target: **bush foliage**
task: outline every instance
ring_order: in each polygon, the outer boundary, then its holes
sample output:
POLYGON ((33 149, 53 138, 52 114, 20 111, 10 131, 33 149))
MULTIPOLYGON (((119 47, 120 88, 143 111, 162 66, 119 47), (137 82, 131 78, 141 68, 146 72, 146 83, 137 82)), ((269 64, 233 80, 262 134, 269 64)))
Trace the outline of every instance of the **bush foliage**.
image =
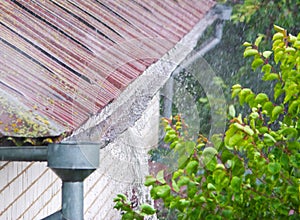
MULTIPOLYGON (((264 93, 255 93, 249 88, 245 88, 238 84, 232 86, 232 98, 237 98, 240 105, 248 105, 251 110, 247 115, 236 114, 234 106, 229 107, 230 122, 225 135, 213 136, 211 141, 202 136, 195 142, 186 139, 186 127, 179 115, 172 120, 163 119, 166 135, 164 140, 178 156, 178 166, 170 178, 166 178, 165 170, 158 172, 156 176, 146 176, 145 185, 151 187, 151 197, 155 200, 162 200, 165 208, 173 212, 178 219, 263 219, 280 218, 299 219, 300 149, 300 34, 293 36, 281 27, 274 26, 276 31, 272 40, 272 50, 260 51, 259 46, 264 36, 260 35, 253 43, 245 42, 244 57, 252 57, 252 70, 260 69, 263 73, 263 81, 275 81, 272 97, 264 93)), ((116 208, 125 212, 122 219, 142 219, 147 215, 151 215, 158 211, 148 205, 142 205, 140 211, 134 211, 124 196, 120 194, 116 200, 116 208)))

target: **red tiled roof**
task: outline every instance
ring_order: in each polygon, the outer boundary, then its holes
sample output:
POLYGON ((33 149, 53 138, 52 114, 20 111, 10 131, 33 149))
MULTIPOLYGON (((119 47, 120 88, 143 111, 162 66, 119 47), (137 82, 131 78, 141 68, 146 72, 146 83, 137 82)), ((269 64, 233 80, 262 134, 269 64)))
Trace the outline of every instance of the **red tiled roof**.
POLYGON ((0 44, 0 136, 27 136, 31 137, 56 136, 64 132, 69 132, 78 127, 92 114, 96 113, 117 97, 120 92, 149 66, 161 57, 177 43, 184 35, 188 33, 215 3, 210 0, 94 0, 2 0, 0 4, 1 11, 0 44), (146 57, 145 53, 149 58, 143 60, 138 57, 146 57))

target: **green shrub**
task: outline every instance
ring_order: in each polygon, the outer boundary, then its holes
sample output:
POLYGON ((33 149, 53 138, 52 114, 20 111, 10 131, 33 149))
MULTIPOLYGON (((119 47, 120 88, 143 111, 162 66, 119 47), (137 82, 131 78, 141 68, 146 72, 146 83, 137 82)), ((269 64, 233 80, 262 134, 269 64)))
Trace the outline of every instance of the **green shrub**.
MULTIPOLYGON (((178 219, 271 219, 299 219, 300 171, 300 34, 294 36, 276 25, 272 41, 273 45, 271 50, 259 51, 259 45, 264 35, 259 36, 254 43, 245 42, 244 57, 253 57, 252 66, 253 70, 258 68, 264 73, 263 80, 270 81, 275 81, 272 98, 264 93, 254 93, 250 88, 244 88, 238 84, 232 86, 232 98, 238 98, 240 105, 249 105, 251 113, 244 115, 236 115, 234 107, 230 105, 229 112, 231 119, 225 135, 213 136, 210 141, 201 136, 196 143, 185 138, 186 127, 178 115, 175 120, 163 119, 166 135, 164 141, 170 145, 170 149, 177 155, 178 166, 172 174, 172 178, 165 178, 165 171, 158 172, 156 176, 146 176, 145 185, 151 187, 151 197, 155 200, 161 200, 165 208, 172 211, 178 219)), ((116 200, 116 208, 125 212, 122 219, 128 219, 125 215, 139 216, 135 219, 143 219, 145 215, 150 215, 156 212, 153 208, 149 207, 149 212, 143 211, 143 204, 138 212, 132 210, 129 203, 126 203, 126 198, 120 197, 116 200)))

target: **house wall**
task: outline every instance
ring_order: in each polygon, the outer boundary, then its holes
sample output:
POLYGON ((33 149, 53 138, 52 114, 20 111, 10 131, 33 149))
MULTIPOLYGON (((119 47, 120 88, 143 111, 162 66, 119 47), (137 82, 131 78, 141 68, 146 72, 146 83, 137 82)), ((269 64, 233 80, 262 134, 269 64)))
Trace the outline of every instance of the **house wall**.
MULTIPOLYGON (((84 199, 84 213, 85 219, 120 219, 120 213, 113 209, 113 198, 119 193, 127 193, 130 199, 134 202, 141 202, 146 199, 147 195, 143 186, 143 181, 144 177, 148 172, 148 157, 147 153, 156 143, 158 139, 159 107, 159 98, 157 94, 149 104, 146 110, 138 121, 135 122, 134 126, 130 127, 113 142, 100 151, 100 167, 84 181, 84 199)), ((61 180, 48 168, 46 162, 10 162, 0 161, 0 220, 25 219, 41 219, 55 212, 61 208, 61 180)))
POLYGON ((60 190, 61 182, 59 178, 47 167, 45 162, 10 162, 0 161, 0 220, 27 219, 40 219, 50 213, 54 212, 60 208, 61 195, 60 190))

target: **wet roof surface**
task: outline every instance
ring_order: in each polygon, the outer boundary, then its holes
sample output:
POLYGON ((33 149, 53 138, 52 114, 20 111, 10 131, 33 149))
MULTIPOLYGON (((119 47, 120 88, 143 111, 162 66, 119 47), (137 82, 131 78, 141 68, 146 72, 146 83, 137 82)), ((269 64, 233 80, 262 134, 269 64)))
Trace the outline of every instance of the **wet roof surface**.
POLYGON ((206 13, 215 3, 210 0, 150 0, 47 0, 2 0, 0 4, 1 11, 0 18, 0 80, 0 136, 33 137, 56 136, 66 132, 70 132, 87 120, 89 116, 98 112, 115 99, 125 87, 141 74, 150 65, 159 59, 179 41, 206 13))

